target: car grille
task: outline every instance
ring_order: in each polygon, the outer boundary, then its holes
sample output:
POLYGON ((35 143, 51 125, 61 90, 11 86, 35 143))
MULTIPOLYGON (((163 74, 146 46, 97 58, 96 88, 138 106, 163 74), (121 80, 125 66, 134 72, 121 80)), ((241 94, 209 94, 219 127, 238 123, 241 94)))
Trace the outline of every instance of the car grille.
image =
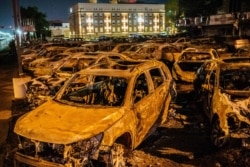
POLYGON ((42 159, 46 161, 52 162, 54 163, 65 164, 66 160, 65 160, 63 155, 64 151, 64 145, 60 144, 52 144, 44 142, 35 142, 28 139, 23 139, 22 142, 22 149, 19 150, 19 152, 25 155, 30 156, 36 158, 42 159))

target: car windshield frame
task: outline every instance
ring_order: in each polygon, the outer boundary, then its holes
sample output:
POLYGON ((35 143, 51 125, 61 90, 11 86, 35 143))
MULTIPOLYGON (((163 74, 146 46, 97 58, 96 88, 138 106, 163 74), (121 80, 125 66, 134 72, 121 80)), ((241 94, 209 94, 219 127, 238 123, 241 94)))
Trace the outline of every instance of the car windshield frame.
POLYGON ((235 64, 230 66, 225 64, 221 66, 220 67, 219 82, 218 84, 220 88, 221 88, 223 92, 226 92, 230 94, 238 94, 241 92, 249 92, 246 94, 249 94, 250 92, 250 79, 249 75, 250 71, 250 64, 242 64, 238 63, 237 65, 235 64), (243 80, 244 78, 244 82, 243 80))
POLYGON ((71 77, 71 78, 58 93, 55 97, 54 100, 58 101, 62 103, 71 105, 76 106, 87 106, 118 107, 123 106, 129 82, 128 78, 121 76, 114 75, 96 74, 85 74, 77 73, 71 77))
POLYGON ((180 58, 180 61, 202 61, 209 60, 213 58, 210 53, 204 52, 186 52, 182 54, 180 58))

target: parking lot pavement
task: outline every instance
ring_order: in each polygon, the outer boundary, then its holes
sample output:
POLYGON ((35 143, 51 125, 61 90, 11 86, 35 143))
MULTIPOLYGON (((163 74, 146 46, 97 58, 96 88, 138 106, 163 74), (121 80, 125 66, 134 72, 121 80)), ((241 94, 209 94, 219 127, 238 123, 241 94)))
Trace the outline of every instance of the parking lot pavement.
POLYGON ((8 133, 9 127, 9 122, 11 119, 11 109, 12 101, 14 97, 13 88, 12 78, 16 77, 18 74, 18 69, 17 62, 14 56, 6 53, 7 54, 1 54, 0 59, 0 105, 0 155, 0 166, 2 167, 3 165, 5 154, 5 145, 8 133))
POLYGON ((4 166, 5 151, 6 149, 5 150, 6 141, 9 129, 9 122, 11 118, 11 111, 9 110, 1 110, 0 113, 0 165, 1 167, 4 166))

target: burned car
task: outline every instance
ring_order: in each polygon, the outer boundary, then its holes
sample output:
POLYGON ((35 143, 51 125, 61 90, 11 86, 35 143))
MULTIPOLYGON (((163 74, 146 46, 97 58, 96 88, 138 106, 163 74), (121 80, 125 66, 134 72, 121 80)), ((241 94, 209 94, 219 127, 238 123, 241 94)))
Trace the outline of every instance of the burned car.
POLYGON ((194 90, 193 87, 193 83, 195 79, 197 69, 201 67, 202 64, 206 61, 211 59, 215 59, 219 58, 218 54, 215 49, 209 48, 187 48, 182 51, 177 59, 174 63, 172 67, 172 75, 177 84, 177 89, 181 92, 190 92, 194 90))
POLYGON ((97 59, 99 54, 96 52, 81 52, 77 53, 73 53, 75 54, 71 57, 57 68, 57 69, 54 70, 55 75, 59 77, 68 78, 72 76, 72 74, 73 74, 85 68, 94 63, 97 59))
POLYGON ((97 52, 80 52, 75 54, 71 57, 64 63, 54 71, 56 76, 60 77, 69 78, 72 74, 88 67, 95 64, 100 63, 107 63, 112 60, 132 60, 132 59, 120 53, 112 52, 99 51, 97 52))
POLYGON ((20 117, 15 124, 14 131, 18 136, 20 142, 18 150, 15 154, 15 163, 19 165, 24 164, 35 166, 82 166, 97 163, 103 163, 109 166, 125 166, 127 157, 124 153, 128 150, 133 150, 154 131, 156 127, 160 125, 167 119, 169 106, 172 99, 176 96, 175 85, 172 79, 171 73, 164 63, 155 60, 132 62, 123 60, 113 63, 105 68, 90 68, 79 71, 72 76, 59 91, 55 97, 20 117))
POLYGON ((58 66, 60 66, 74 55, 75 54, 69 53, 60 53, 53 56, 49 58, 39 58, 31 62, 30 61, 29 67, 29 71, 31 71, 34 77, 42 76, 45 75, 49 75, 53 74, 54 71, 60 67, 58 66))
POLYGON ((120 53, 131 47, 133 44, 134 43, 118 43, 116 44, 115 44, 111 51, 111 52, 115 52, 120 53))
POLYGON ((250 58, 226 58, 224 59, 219 59, 215 61, 211 61, 204 64, 198 72, 199 77, 196 81, 196 89, 199 89, 199 97, 200 103, 204 112, 204 115, 208 118, 211 129, 211 140, 214 145, 219 148, 225 146, 228 142, 230 138, 236 138, 243 139, 243 143, 248 142, 250 135, 249 127, 250 123, 250 58))
POLYGON ((61 78, 54 76, 49 75, 46 75, 42 76, 34 78, 26 83, 25 82, 26 88, 26 93, 27 103, 30 109, 33 109, 40 105, 46 101, 50 98, 52 98, 64 84, 67 79, 65 78, 61 78))
POLYGON ((68 48, 66 47, 53 46, 49 46, 47 47, 46 47, 42 49, 37 53, 32 53, 34 54, 27 55, 21 58, 22 67, 23 71, 24 71, 28 73, 32 73, 33 69, 32 70, 33 66, 32 68, 33 65, 31 65, 33 61, 37 60, 35 59, 44 58, 49 58, 60 53, 62 53, 68 48))
POLYGON ((231 57, 250 57, 250 44, 247 46, 243 46, 238 48, 232 53, 231 57))
POLYGON ((124 53, 130 57, 134 59, 150 59, 163 60, 170 61, 171 58, 171 61, 175 61, 173 60, 176 59, 176 56, 172 55, 171 56, 167 55, 165 55, 166 53, 171 52, 178 53, 182 51, 178 49, 178 48, 168 43, 162 44, 162 43, 144 42, 142 47, 141 47, 133 53, 127 54, 126 51, 122 53, 124 53))

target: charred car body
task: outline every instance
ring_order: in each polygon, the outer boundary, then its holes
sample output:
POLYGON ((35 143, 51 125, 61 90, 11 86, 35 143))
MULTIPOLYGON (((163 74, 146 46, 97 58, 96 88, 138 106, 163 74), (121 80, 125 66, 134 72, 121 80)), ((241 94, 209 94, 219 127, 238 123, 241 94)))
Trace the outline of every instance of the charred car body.
POLYGON ((75 54, 71 57, 63 64, 57 69, 55 71, 55 75, 59 77, 64 77, 68 78, 73 74, 92 65, 99 63, 107 63, 112 60, 134 60, 120 53, 112 52, 99 51, 97 52, 83 52, 77 53, 75 54))
POLYGON ((67 79, 65 78, 48 75, 43 75, 45 76, 42 76, 34 78, 26 83, 25 84, 27 88, 26 92, 26 96, 29 107, 29 108, 33 109, 40 105, 46 101, 50 98, 52 98, 64 84, 67 79))
POLYGON ((172 69, 172 75, 177 84, 177 90, 181 92, 186 92, 186 93, 194 91, 193 87, 193 83, 195 79, 197 69, 201 67, 202 64, 206 61, 211 59, 215 59, 219 58, 218 54, 215 49, 209 48, 188 48, 183 50, 177 59, 174 63, 172 69))
POLYGON ((39 58, 31 62, 30 61, 29 67, 29 71, 31 71, 34 77, 37 77, 45 75, 52 75, 57 68, 59 68, 59 66, 65 62, 71 57, 74 55, 71 53, 60 53, 48 58, 39 58))
POLYGON ((227 144, 230 138, 238 138, 243 139, 244 142, 248 141, 250 134, 249 128, 250 122, 250 58, 225 58, 206 62, 197 72, 197 78, 194 83, 197 91, 198 89, 198 97, 201 101, 205 115, 208 119, 211 126, 211 140, 216 147, 221 147, 227 144))
POLYGON ((22 64, 22 67, 25 72, 29 73, 33 71, 32 68, 31 66, 30 68, 30 64, 34 61, 39 58, 49 58, 60 53, 63 53, 67 48, 68 47, 52 46, 48 46, 50 47, 46 47, 39 51, 38 53, 24 56, 24 58, 23 56, 21 60, 22 64))
POLYGON ((122 60, 120 61, 112 62, 112 68, 110 65, 105 69, 90 68, 82 70, 73 75, 64 85, 53 99, 49 100, 21 117, 17 120, 14 131, 19 137, 19 148, 15 155, 15 160, 16 164, 26 164, 34 166, 80 166, 89 165, 95 162, 104 162, 109 166, 125 166, 124 149, 134 149, 162 123, 167 119, 169 104, 173 97, 176 96, 175 87, 171 74, 169 70, 164 63, 155 60, 132 62, 122 60))
POLYGON ((181 51, 176 47, 175 46, 168 43, 163 43, 165 44, 160 43, 148 42, 144 42, 142 47, 139 48, 139 49, 132 53, 128 54, 125 52, 128 56, 134 59, 151 59, 171 61, 171 62, 175 60, 177 56, 171 55, 164 55, 169 52, 177 54, 175 53, 178 53, 178 56, 181 51))
POLYGON ((247 46, 245 46, 237 48, 235 51, 231 56, 232 57, 250 57, 250 44, 247 46))

